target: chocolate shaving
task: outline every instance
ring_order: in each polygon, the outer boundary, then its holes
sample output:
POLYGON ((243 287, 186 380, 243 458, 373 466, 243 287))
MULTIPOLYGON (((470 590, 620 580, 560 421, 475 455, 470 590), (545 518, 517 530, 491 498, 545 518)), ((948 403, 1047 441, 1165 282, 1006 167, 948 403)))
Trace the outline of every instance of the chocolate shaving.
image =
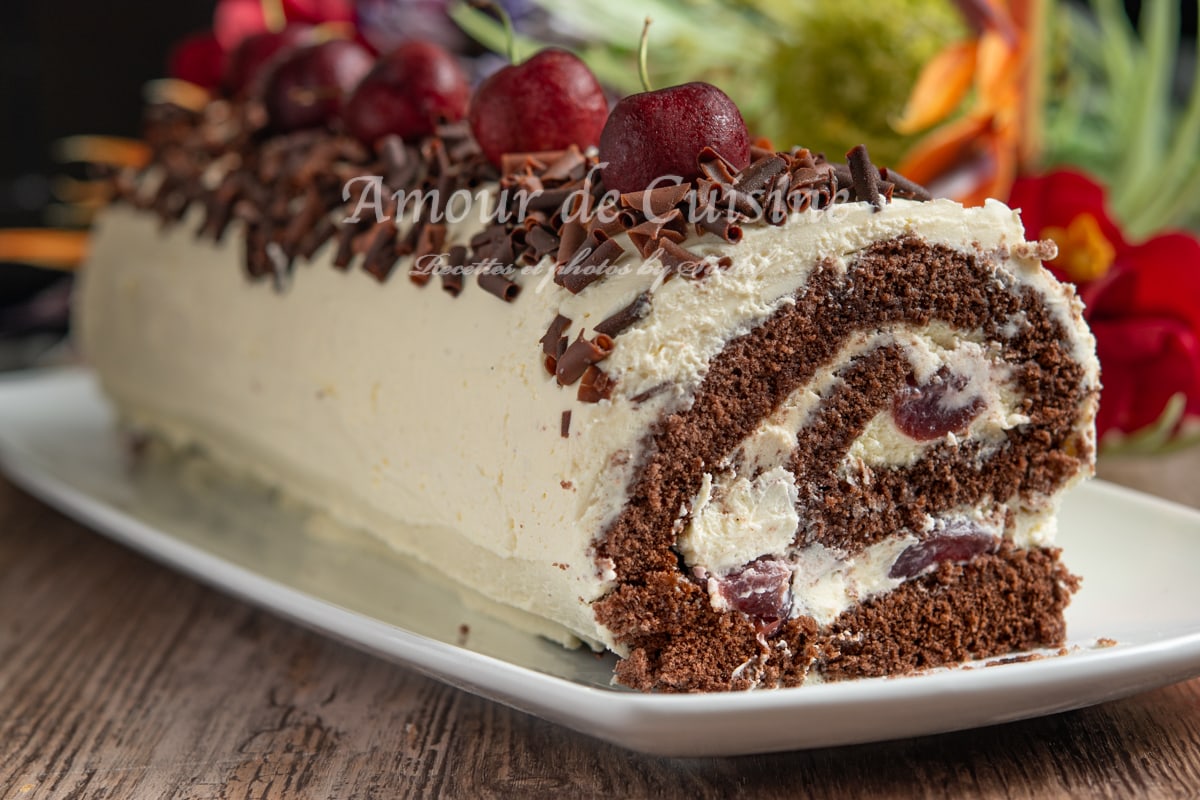
POLYGON ((594 326, 594 331, 614 338, 630 326, 646 316, 650 307, 650 292, 643 292, 628 305, 594 326))
POLYGON ((528 231, 526 238, 526 243, 533 256, 533 262, 536 263, 546 256, 557 252, 561 243, 560 238, 544 225, 537 225, 528 231))
POLYGON ((446 236, 446 227, 442 224, 429 223, 423 226, 418 237, 413 255, 414 259, 410 272, 410 279, 418 285, 424 286, 431 280, 434 270, 426 263, 437 261, 426 257, 443 252, 446 236))
POLYGON ((603 207, 588 221, 587 231, 599 241, 610 239, 625 232, 636 224, 637 220, 635 215, 627 210, 619 210, 609 207, 603 207))
POLYGON ((333 221, 327 216, 323 216, 302 238, 297 249, 297 255, 309 262, 318 250, 328 241, 335 236, 337 229, 333 221))
POLYGON ((562 386, 574 384, 583 375, 587 368, 601 361, 611 353, 613 348, 613 339, 601 333, 591 340, 584 339, 581 332, 579 338, 568 346, 562 356, 557 359, 556 374, 558 383, 562 386))
POLYGON ((583 245, 587 238, 587 232, 585 226, 577 219, 571 219, 563 225, 559 232, 560 241, 556 259, 558 265, 569 263, 583 245))
POLYGON ((499 271, 485 270, 478 275, 478 283, 484 290, 508 302, 512 302, 518 295, 521 287, 499 271))
POLYGON ((655 220, 648 220, 628 230, 627 233, 631 242, 643 258, 648 258, 656 249, 655 240, 665 238, 680 244, 686 237, 686 222, 681 211, 675 209, 655 220))
POLYGON ((706 212, 709 207, 701 208, 697 218, 696 229, 715 234, 729 243, 739 243, 743 237, 743 229, 726 215, 718 217, 706 212))
POLYGON ((881 168, 880 173, 882 178, 894 185, 896 195, 902 198, 923 201, 932 200, 932 195, 927 189, 894 170, 887 168, 881 168))
POLYGON ((731 185, 735 182, 736 171, 731 163, 713 148, 706 146, 700 152, 697 159, 699 168, 703 174, 715 183, 731 185))
POLYGON ((571 324, 571 319, 566 317, 559 313, 548 327, 547 331, 540 340, 544 354, 553 358, 557 358, 559 354, 558 345, 560 339, 565 331, 571 324))
POLYGON ((464 276, 468 253, 467 248, 461 245, 456 245, 450 248, 440 275, 443 290, 455 297, 461 294, 464 284, 464 276))
POLYGON ((568 263, 559 268, 554 281, 573 294, 577 294, 606 275, 615 267, 615 263, 625 250, 612 239, 606 239, 591 249, 587 256, 582 259, 574 258, 568 263))
POLYGON ((615 385, 610 376, 595 365, 588 367, 580 380, 580 384, 577 393, 577 399, 582 402, 595 403, 611 398, 615 385))
MULTIPOLYGON (((678 274, 687 278, 698 279, 705 277, 712 269, 714 262, 711 257, 707 259, 684 248, 669 239, 659 239, 655 249, 658 253, 659 258, 667 269, 670 275, 678 274)), ((722 256, 714 261, 716 265, 723 269, 728 268, 733 263, 728 256, 722 256)))
POLYGON ((567 200, 576 189, 564 187, 545 190, 541 190, 539 194, 530 196, 526 204, 526 208, 535 212, 556 212, 562 209, 567 200))
POLYGON ((753 193, 765 189, 777 175, 785 172, 788 166, 787 161, 779 155, 772 155, 753 162, 738 177, 734 187, 740 192, 753 193))
POLYGON ((572 414, 571 410, 566 410, 561 413, 560 434, 562 438, 569 438, 570 423, 572 414))
POLYGON ((663 186, 650 190, 620 194, 619 201, 622 207, 636 210, 649 219, 659 218, 673 210, 686 199, 693 189, 689 183, 663 186))
POLYGON ((587 159, 577 146, 572 143, 562 154, 559 158, 550 163, 541 176, 543 180, 552 182, 563 181, 575 181, 583 178, 586 171, 587 159))
POLYGON ((871 162, 865 145, 859 144, 846 153, 855 194, 858 200, 869 202, 878 210, 882 208, 883 202, 879 190, 879 172, 871 162))
POLYGON ((507 176, 524 172, 538 172, 546 169, 548 165, 556 162, 564 156, 566 151, 548 151, 502 154, 500 167, 502 175, 507 176))
POLYGON ((382 283, 389 276, 397 260, 395 245, 396 231, 394 225, 388 221, 378 223, 367 236, 369 244, 364 255, 363 269, 382 283))

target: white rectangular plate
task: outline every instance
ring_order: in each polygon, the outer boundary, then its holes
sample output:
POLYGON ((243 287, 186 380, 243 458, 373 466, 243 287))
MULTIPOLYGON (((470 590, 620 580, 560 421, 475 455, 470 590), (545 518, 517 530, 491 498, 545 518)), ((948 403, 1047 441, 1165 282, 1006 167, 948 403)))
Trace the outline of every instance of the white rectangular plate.
POLYGON ((470 691, 586 733, 644 752, 677 756, 730 755, 856 743, 957 730, 1032 717, 1115 699, 1200 674, 1200 585, 1193 566, 1200 560, 1200 513, 1096 481, 1072 493, 1062 512, 1060 539, 1068 566, 1085 579, 1069 611, 1070 654, 985 668, 940 670, 903 678, 862 680, 789 689, 706 695, 642 695, 611 686, 612 658, 564 649, 471 610, 453 592, 399 558, 365 534, 322 535, 299 509, 288 509, 263 494, 203 476, 191 481, 169 470, 133 469, 107 406, 88 371, 73 369, 0 378, 0 464, 13 480, 56 507, 121 542, 212 585, 317 630, 470 691), (1117 640, 1116 646, 1097 647, 1101 637, 1117 640))

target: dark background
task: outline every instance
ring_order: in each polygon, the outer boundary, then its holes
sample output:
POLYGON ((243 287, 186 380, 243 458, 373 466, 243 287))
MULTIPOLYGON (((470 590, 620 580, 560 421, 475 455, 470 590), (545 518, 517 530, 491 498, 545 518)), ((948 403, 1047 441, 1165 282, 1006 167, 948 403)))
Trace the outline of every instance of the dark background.
MULTIPOLYGON (((65 136, 81 133, 137 136, 141 109, 141 86, 148 80, 163 76, 169 46, 188 33, 209 28, 215 0, 5 0, 0 15, 0 227, 26 227, 60 223, 48 210, 52 200, 52 177, 59 169, 52 160, 51 143, 65 136)), ((63 274, 0 263, 0 339, 13 331, 4 314, 37 292, 63 279, 63 274)), ((1195 2, 1183 0, 1184 30, 1190 33, 1195 27, 1195 2)), ((1138 2, 1125 3, 1135 17, 1138 2)))

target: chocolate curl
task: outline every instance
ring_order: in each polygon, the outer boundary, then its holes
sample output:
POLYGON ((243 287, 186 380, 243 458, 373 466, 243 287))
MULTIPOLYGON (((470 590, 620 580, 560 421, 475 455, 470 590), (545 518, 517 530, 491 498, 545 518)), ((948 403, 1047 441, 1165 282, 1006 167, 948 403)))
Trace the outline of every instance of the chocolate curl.
POLYGON ((710 180, 716 183, 730 185, 736 181, 736 171, 731 163, 713 148, 705 146, 700 152, 697 158, 698 165, 702 173, 710 180))
POLYGON ((363 265, 363 269, 382 283, 390 274, 397 260, 397 256, 395 248, 396 230, 392 222, 379 222, 366 236, 366 248, 363 265))
POLYGON ((787 170, 787 161, 779 155, 773 154, 769 157, 752 162, 738 177, 734 187, 740 192, 751 193, 764 190, 774 178, 787 170))
POLYGON ((702 231, 714 234, 730 243, 736 243, 741 241, 743 237, 743 229, 727 215, 716 216, 707 212, 708 207, 703 207, 700 212, 696 226, 698 232, 702 231))
POLYGON ((562 154, 559 158, 551 162, 541 175, 542 181, 559 182, 580 180, 584 177, 586 169, 586 158, 577 145, 571 144, 562 154))
POLYGON ((502 155, 500 168, 502 175, 507 176, 523 172, 540 172, 546 170, 549 165, 558 161, 566 155, 566 151, 557 150, 555 151, 543 151, 520 153, 510 153, 502 155))
POLYGON ((336 224, 327 216, 323 216, 316 224, 302 239, 298 248, 297 255, 305 260, 310 261, 319 249, 337 233, 336 224))
POLYGON ((654 189, 627 193, 620 195, 619 202, 622 207, 632 209, 651 219, 661 217, 672 211, 687 198, 692 189, 688 182, 674 185, 662 186, 654 189))
POLYGON ((776 226, 781 225, 785 222, 789 214, 789 210, 787 206, 787 193, 790 186, 790 176, 786 171, 774 178, 774 184, 765 198, 766 203, 765 216, 768 223, 776 226))
POLYGON ((615 265, 616 261, 625 250, 612 239, 607 239, 599 243, 583 260, 575 259, 559 268, 554 281, 573 294, 577 294, 606 275, 615 265))
POLYGON ((530 211, 553 212, 558 212, 578 187, 567 186, 546 190, 542 190, 530 197, 526 206, 530 211))
MULTIPOLYGON (((671 275, 678 274, 688 278, 701 279, 711 272, 712 261, 696 254, 667 239, 658 239, 656 249, 658 256, 671 275)), ((716 265, 723 269, 728 268, 733 263, 728 256, 723 256, 716 260, 716 265)))
POLYGON ((848 161, 853 187, 858 200, 869 202, 878 210, 882 208, 883 202, 879 190, 879 172, 871 162, 865 146, 860 144, 851 149, 847 154, 848 161))
POLYGON ((643 292, 628 305, 606 318, 594 327, 594 332, 614 338, 629 327, 646 316, 650 308, 650 292, 643 292))
POLYGON ((571 410, 566 410, 562 412, 560 424, 560 434, 562 438, 569 438, 570 423, 572 414, 571 410))
POLYGON ((433 277, 433 269, 426 262, 432 261, 427 256, 443 252, 446 236, 446 228, 444 224, 436 223, 430 223, 423 226, 418 237, 413 256, 413 263, 409 273, 410 280, 419 286, 426 286, 433 277))
POLYGON ((776 155, 776 151, 768 147, 753 143, 752 142, 750 149, 750 156, 752 162, 756 161, 776 155))
POLYGON ((537 225, 528 231, 526 238, 527 245, 532 253, 535 263, 551 253, 556 253, 560 246, 560 239, 549 229, 542 225, 537 225))
POLYGON ((598 241, 609 239, 624 233, 637 223, 635 215, 627 210, 618 210, 608 207, 599 210, 589 221, 587 227, 588 233, 598 241))
POLYGON ((426 139, 422 144, 420 150, 425 164, 434 166, 436 176, 444 174, 450 169, 450 160, 443 142, 437 137, 426 139))
POLYGON ((571 324, 571 319, 561 314, 557 314, 555 318, 550 324, 545 334, 540 340, 543 352, 547 357, 557 358, 559 354, 558 346, 560 338, 562 337, 564 332, 571 324))
POLYGON ((928 201, 933 199, 931 194, 926 188, 897 172, 884 167, 880 172, 882 179, 895 185, 895 194, 902 198, 924 201, 928 201))
POLYGON ((286 227, 282 237, 282 245, 285 251, 290 257, 294 257, 299 249, 300 243, 306 233, 315 226, 324 213, 323 203, 315 187, 310 186, 306 192, 304 201, 300 210, 291 220, 286 227))
POLYGON ((614 345, 612 338, 601 334, 590 340, 583 339, 582 332, 578 339, 570 345, 557 361, 556 375, 559 386, 570 385, 578 381, 587 369, 610 355, 614 345))
POLYGON ((677 208, 669 213, 660 217, 658 221, 648 220, 632 228, 627 232, 631 242, 643 258, 648 258, 657 250, 656 240, 663 238, 679 243, 686 239, 686 223, 683 214, 677 208))
POLYGON ((848 165, 844 163, 830 164, 834 176, 835 182, 833 189, 835 195, 840 189, 848 189, 852 192, 854 191, 853 178, 851 171, 848 165))
POLYGON ((582 377, 577 392, 577 399, 582 402, 591 403, 596 403, 602 400, 611 398, 616 382, 606 373, 596 366, 592 365, 587 368, 582 377))
POLYGON ((358 232, 354 225, 343 225, 337 235, 338 242, 333 264, 335 268, 341 271, 346 271, 352 262, 355 254, 354 242, 358 232))
POLYGON ((815 168, 818 162, 809 149, 801 147, 795 147, 791 153, 792 159, 792 165, 791 169, 794 171, 800 168, 815 168))
POLYGON ((473 236, 469 242, 471 249, 477 253, 487 251, 494 247, 497 243, 508 236, 506 228, 503 224, 491 224, 486 228, 473 236))
POLYGON ((456 245, 450 248, 441 277, 442 288, 453 297, 460 296, 464 283, 464 275, 468 253, 467 248, 461 245, 456 245))
POLYGON ((560 241, 556 259, 558 265, 568 264, 582 246, 587 238, 587 232, 585 226, 577 219, 571 219, 563 225, 559 233, 560 241))
POLYGON ((478 275, 478 283, 483 289, 507 302, 511 302, 519 295, 520 287, 502 273, 489 270, 485 270, 478 275))
POLYGON ((199 233, 210 237, 216 241, 221 241, 233 215, 233 206, 241 192, 245 177, 240 171, 233 171, 225 176, 218 188, 210 196, 206 204, 206 214, 204 222, 199 233))
POLYGON ((245 234, 245 259, 244 264, 247 275, 256 281, 272 273, 266 253, 266 246, 268 239, 261 225, 247 226, 245 234))

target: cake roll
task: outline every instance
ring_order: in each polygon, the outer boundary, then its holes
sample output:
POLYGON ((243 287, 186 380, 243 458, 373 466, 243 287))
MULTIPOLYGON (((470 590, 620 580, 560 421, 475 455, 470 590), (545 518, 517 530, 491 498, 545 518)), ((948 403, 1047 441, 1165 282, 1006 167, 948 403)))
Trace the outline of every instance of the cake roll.
POLYGON ((221 100, 195 112, 167 105, 152 110, 150 166, 120 178, 121 198, 100 220, 76 305, 83 350, 126 427, 205 454, 224 468, 265 483, 431 567, 505 617, 549 637, 618 653, 617 681, 646 691, 716 691, 894 674, 1064 643, 1063 611, 1077 585, 1053 544, 1061 493, 1092 472, 1099 369, 1077 297, 1042 267, 1054 244, 1026 241, 1018 213, 995 200, 975 209, 936 199, 855 149, 844 163, 805 151, 755 149, 749 166, 738 170, 714 153, 700 153, 701 178, 632 195, 606 192, 592 153, 573 149, 506 156, 499 168, 486 162, 462 125, 413 144, 391 137, 373 150, 326 129, 260 139, 242 135, 237 107, 221 100))

